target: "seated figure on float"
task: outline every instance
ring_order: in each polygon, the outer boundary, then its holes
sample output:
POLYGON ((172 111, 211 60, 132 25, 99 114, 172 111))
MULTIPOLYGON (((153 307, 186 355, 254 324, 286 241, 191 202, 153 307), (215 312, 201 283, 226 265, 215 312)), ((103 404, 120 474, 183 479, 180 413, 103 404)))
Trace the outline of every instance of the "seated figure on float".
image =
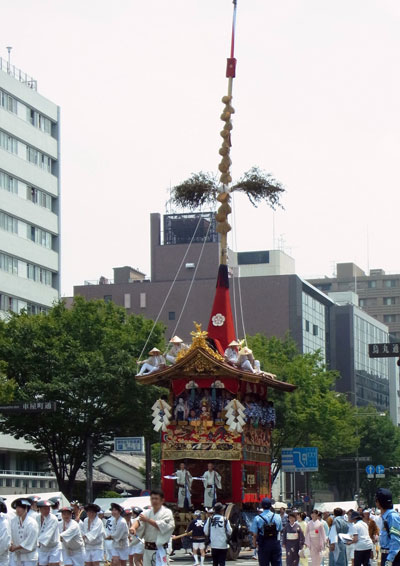
POLYGON ((242 348, 239 352, 238 360, 237 365, 242 369, 254 373, 260 373, 260 362, 254 359, 253 351, 246 346, 242 348))
POLYGON ((236 366, 238 363, 239 351, 240 343, 235 340, 231 341, 233 342, 230 342, 224 353, 224 360, 231 365, 236 366))
POLYGON ((147 374, 152 373, 158 370, 163 369, 166 365, 165 357, 164 357, 161 352, 158 348, 154 348, 149 351, 149 358, 143 361, 138 361, 138 365, 139 364, 143 365, 140 371, 137 375, 141 376, 147 374))
POLYGON ((182 339, 177 336, 174 336, 169 342, 173 346, 167 351, 166 356, 166 360, 172 364, 176 363, 177 356, 180 352, 188 349, 188 345, 184 344, 182 339))

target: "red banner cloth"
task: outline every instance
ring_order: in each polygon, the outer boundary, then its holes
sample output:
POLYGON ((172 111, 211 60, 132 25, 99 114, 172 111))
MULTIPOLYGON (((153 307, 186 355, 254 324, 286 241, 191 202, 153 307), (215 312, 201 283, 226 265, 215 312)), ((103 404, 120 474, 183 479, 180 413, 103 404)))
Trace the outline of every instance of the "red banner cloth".
POLYGON ((219 268, 215 296, 208 327, 208 337, 213 339, 220 353, 223 355, 229 343, 236 339, 232 313, 229 290, 229 285, 228 270, 227 266, 221 264, 219 268))

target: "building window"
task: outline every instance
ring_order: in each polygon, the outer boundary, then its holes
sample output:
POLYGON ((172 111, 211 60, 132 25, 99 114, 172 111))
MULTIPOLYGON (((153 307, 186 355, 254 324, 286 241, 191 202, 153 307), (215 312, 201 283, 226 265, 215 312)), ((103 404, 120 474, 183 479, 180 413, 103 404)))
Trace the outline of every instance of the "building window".
POLYGON ((393 288, 398 286, 398 280, 394 279, 386 279, 388 280, 384 280, 384 287, 387 288, 393 288))
POLYGON ((383 300, 383 304, 388 306, 396 304, 396 297, 384 297, 383 300))
POLYGON ((10 153, 17 154, 18 152, 18 141, 14 138, 5 132, 1 131, 0 132, 0 147, 7 151, 12 152, 10 153))
POLYGON ((27 264, 27 278, 39 283, 49 286, 52 286, 52 272, 44 268, 31 264, 27 264))
POLYGON ((40 245, 49 249, 52 249, 52 235, 44 230, 27 224, 27 237, 32 241, 40 245))
POLYGON ((15 258, 6 254, 0 253, 0 269, 14 275, 18 275, 18 260, 15 258))
POLYGON ((325 283, 321 284, 315 285, 319 290, 326 292, 326 291, 330 291, 332 287, 332 284, 330 283, 325 283))
POLYGON ((368 288, 376 288, 377 286, 377 281, 375 280, 370 280, 372 281, 368 281, 368 288))
POLYGON ((125 293, 124 296, 124 307, 128 309, 132 308, 131 307, 131 295, 129 293, 125 293))
POLYGON ((318 336, 318 326, 314 324, 313 327, 313 336, 318 336))
POLYGON ((305 329, 308 333, 310 330, 310 323, 307 319, 305 322, 305 329))
POLYGON ((394 314, 388 314, 383 316, 383 321, 386 323, 391 323, 396 322, 397 318, 398 317, 394 314))
POLYGON ((168 314, 168 320, 175 320, 175 311, 169 311, 168 314))
POLYGON ((16 234, 18 234, 18 220, 15 218, 3 212, 0 212, 0 228, 6 231, 16 234))
POLYGON ((141 292, 140 295, 140 299, 139 297, 140 303, 140 308, 146 308, 146 294, 145 292, 141 292))
POLYGON ((28 315, 29 314, 39 314, 43 313, 44 314, 48 313, 48 308, 43 306, 31 303, 27 303, 27 307, 26 307, 28 315))
POLYGON ((0 171, 0 188, 16 194, 18 193, 18 181, 6 173, 2 171, 0 171))

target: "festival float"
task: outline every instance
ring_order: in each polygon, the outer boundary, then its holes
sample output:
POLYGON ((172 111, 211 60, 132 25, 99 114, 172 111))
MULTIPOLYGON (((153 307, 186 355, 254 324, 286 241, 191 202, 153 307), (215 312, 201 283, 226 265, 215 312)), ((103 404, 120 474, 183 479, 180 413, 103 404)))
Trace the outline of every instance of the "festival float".
MULTIPOLYGON (((256 511, 257 504, 264 497, 271 495, 271 433, 276 423, 275 410, 268 393, 273 389, 283 392, 292 392, 296 386, 279 380, 277 376, 260 369, 247 346, 245 339, 239 342, 235 333, 229 290, 228 253, 227 235, 231 228, 228 221, 232 191, 244 187, 239 184, 233 186, 230 171, 231 161, 230 156, 233 107, 232 102, 232 87, 236 66, 234 46, 237 0, 234 0, 231 52, 227 62, 228 94, 222 98, 224 108, 220 119, 225 123, 221 132, 222 144, 219 152, 222 157, 219 167, 221 175, 214 194, 219 206, 216 214, 217 230, 220 235, 220 258, 215 295, 207 331, 195 322, 191 344, 186 346, 178 336, 172 338, 173 356, 166 355, 171 364, 163 363, 147 372, 140 371, 136 378, 141 385, 156 385, 166 388, 169 393, 153 405, 153 425, 161 436, 161 476, 166 502, 179 513, 177 532, 183 532, 192 517, 190 511, 198 508, 206 510, 218 500, 226 505, 226 514, 234 528, 229 557, 234 558, 238 555, 246 530, 245 511, 256 511), (232 357, 226 356, 229 351, 234 353, 232 357)), ((278 193, 283 190, 278 183, 272 184, 265 178, 261 180, 254 169, 252 175, 246 175, 245 189, 250 199, 259 200, 266 197, 273 203, 278 201, 278 193)), ((210 200, 201 187, 191 182, 177 187, 178 201, 188 204, 210 200), (190 189, 196 193, 191 201, 190 189)))

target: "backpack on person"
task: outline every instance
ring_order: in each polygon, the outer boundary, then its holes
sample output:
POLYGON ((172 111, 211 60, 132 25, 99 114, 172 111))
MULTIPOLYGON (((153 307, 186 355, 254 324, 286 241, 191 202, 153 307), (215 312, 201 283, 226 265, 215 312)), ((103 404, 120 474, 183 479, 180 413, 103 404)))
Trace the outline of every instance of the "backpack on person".
POLYGON ((272 518, 270 522, 269 522, 261 515, 258 516, 263 520, 265 524, 263 526, 263 531, 261 534, 262 537, 267 540, 270 539, 277 539, 278 532, 276 524, 274 520, 274 515, 272 515, 272 518))

